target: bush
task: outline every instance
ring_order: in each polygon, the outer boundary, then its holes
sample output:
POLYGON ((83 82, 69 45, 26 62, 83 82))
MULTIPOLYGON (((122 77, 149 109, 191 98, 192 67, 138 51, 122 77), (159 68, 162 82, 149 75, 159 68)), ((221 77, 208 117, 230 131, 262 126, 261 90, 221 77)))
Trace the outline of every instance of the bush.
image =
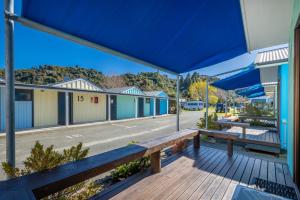
MULTIPOLYGON (((216 113, 213 114, 208 116, 208 129, 213 130, 219 130, 220 128, 220 126, 215 123, 218 119, 218 117, 216 113)), ((198 127, 201 128, 205 128, 206 124, 206 112, 204 115, 204 118, 200 118, 200 120, 197 124, 198 127)))
POLYGON ((262 114, 261 110, 256 107, 249 104, 250 105, 246 105, 245 109, 245 113, 250 116, 262 116, 262 114))
MULTIPOLYGON (((127 178, 132 175, 142 171, 146 169, 150 166, 150 157, 148 156, 133 161, 126 164, 121 165, 115 169, 111 172, 111 178, 113 183, 115 183, 127 178)), ((128 144, 131 145, 136 143, 138 142, 133 141, 128 144)))
MULTIPOLYGON (((29 174, 35 172, 43 171, 52 169, 62 164, 72 161, 76 161, 81 159, 87 156, 89 149, 82 149, 82 143, 79 144, 68 149, 64 149, 62 154, 54 150, 54 145, 44 148, 44 146, 37 141, 31 151, 31 154, 25 159, 24 164, 24 169, 16 168, 11 167, 8 163, 2 161, 2 168, 6 174, 12 177, 17 177, 29 174)), ((68 199, 74 200, 79 199, 87 199, 95 194, 100 191, 102 187, 98 184, 92 181, 87 181, 80 183, 63 190, 44 199, 61 199, 59 200, 68 199)))
POLYGON ((275 124, 267 123, 260 121, 254 120, 256 121, 252 121, 250 122, 250 126, 267 127, 276 128, 275 124))

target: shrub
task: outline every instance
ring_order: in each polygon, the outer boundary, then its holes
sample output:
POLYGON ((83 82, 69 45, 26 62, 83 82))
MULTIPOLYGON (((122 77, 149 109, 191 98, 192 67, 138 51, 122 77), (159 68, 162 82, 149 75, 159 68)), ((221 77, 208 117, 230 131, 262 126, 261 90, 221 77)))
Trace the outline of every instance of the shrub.
MULTIPOLYGON (((124 164, 121 165, 114 169, 111 173, 111 178, 113 183, 118 182, 122 180, 127 178, 132 175, 142 171, 146 169, 150 166, 150 158, 148 155, 147 157, 143 157, 139 159, 137 159, 131 162, 124 164)), ((136 141, 132 141, 127 145, 132 145, 137 143, 136 141)))
MULTIPOLYGON (((89 149, 82 149, 82 143, 81 143, 68 149, 64 149, 62 153, 54 150, 54 145, 44 148, 44 146, 37 141, 31 151, 31 154, 25 159, 24 164, 24 169, 16 168, 11 167, 8 163, 2 161, 2 168, 6 174, 12 177, 17 177, 35 172, 43 171, 55 168, 59 165, 72 161, 76 161, 82 159, 88 155, 89 149)), ((86 181, 75 185, 56 193, 44 199, 61 199, 59 200, 68 199, 74 200, 79 199, 86 199, 94 195, 101 190, 102 186, 92 181, 86 181)))
MULTIPOLYGON (((208 116, 208 129, 215 130, 219 130, 220 128, 220 126, 215 123, 218 119, 218 117, 216 113, 213 114, 208 116)), ((206 112, 204 115, 204 118, 200 118, 200 120, 197 124, 198 127, 201 128, 205 128, 206 124, 206 112)))
POLYGON ((251 121, 250 124, 252 126, 267 127, 275 128, 276 127, 275 124, 267 123, 261 121, 255 120, 256 121, 251 121))

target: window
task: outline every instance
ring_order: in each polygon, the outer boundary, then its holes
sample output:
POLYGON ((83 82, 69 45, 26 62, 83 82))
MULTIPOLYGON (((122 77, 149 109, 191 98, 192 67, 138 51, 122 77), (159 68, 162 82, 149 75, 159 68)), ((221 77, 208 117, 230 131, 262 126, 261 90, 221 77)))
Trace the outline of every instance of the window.
POLYGON ((146 98, 146 103, 150 103, 150 98, 146 98))
POLYGON ((16 89, 15 94, 15 101, 32 101, 32 90, 16 89))

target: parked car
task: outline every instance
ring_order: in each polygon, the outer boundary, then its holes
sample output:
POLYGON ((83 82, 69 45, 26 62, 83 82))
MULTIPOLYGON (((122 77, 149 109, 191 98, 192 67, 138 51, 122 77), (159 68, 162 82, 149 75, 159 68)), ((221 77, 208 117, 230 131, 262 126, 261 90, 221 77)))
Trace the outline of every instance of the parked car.
MULTIPOLYGON (((216 112, 219 113, 225 113, 226 109, 225 110, 226 106, 226 105, 222 103, 217 103, 216 106, 216 112)), ((227 112, 231 111, 229 110, 231 109, 227 108, 227 112)))
POLYGON ((189 101, 185 103, 183 107, 185 110, 200 110, 204 108, 204 103, 201 101, 189 101))

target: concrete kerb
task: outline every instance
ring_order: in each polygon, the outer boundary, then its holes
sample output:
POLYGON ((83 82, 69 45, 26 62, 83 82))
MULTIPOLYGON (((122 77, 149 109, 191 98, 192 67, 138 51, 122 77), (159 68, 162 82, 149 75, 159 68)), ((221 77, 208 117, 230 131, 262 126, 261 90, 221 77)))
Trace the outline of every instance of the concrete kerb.
MULTIPOLYGON (((16 131, 16 136, 31 135, 35 134, 39 134, 49 132, 53 132, 59 130, 70 130, 87 127, 94 126, 96 126, 106 124, 118 123, 132 121, 137 120, 141 120, 145 119, 165 117, 173 114, 165 114, 163 115, 156 115, 155 117, 151 116, 135 118, 125 119, 120 120, 116 120, 97 122, 84 123, 78 124, 74 124, 66 126, 63 125, 59 126, 49 127, 39 128, 35 128, 24 130, 16 131)), ((5 138, 6 136, 5 132, 0 132, 0 138, 5 138)))

